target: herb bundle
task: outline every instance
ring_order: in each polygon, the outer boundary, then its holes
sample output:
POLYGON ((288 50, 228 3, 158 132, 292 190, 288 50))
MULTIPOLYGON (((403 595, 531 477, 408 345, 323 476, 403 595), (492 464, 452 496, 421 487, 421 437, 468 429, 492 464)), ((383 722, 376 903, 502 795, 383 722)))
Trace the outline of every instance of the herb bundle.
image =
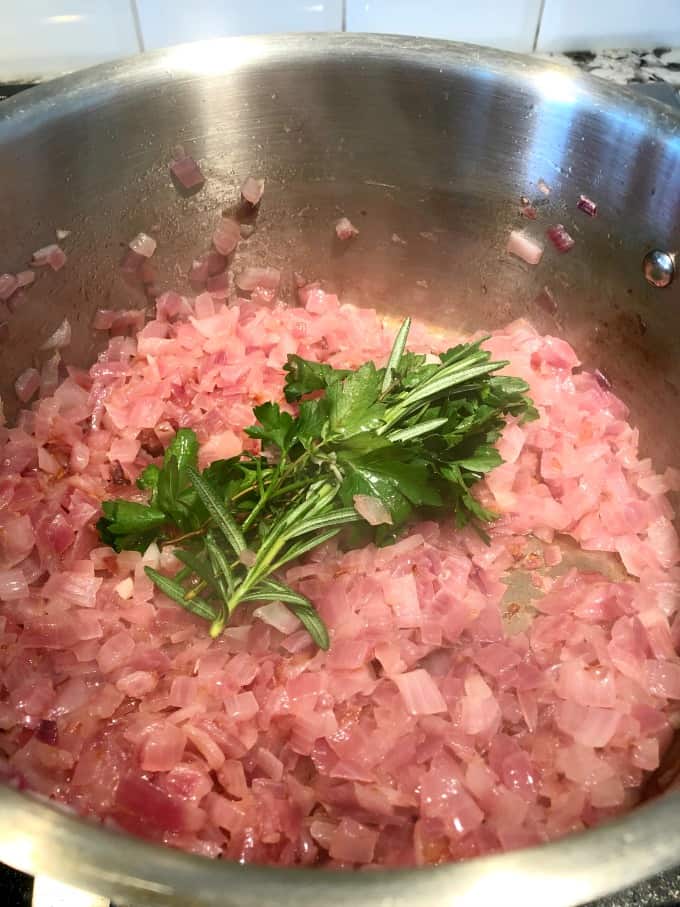
POLYGON ((475 482, 503 461, 494 446, 510 414, 524 421, 537 417, 524 380, 494 374, 509 363, 492 361, 481 340, 451 348, 437 357, 418 355, 405 350, 410 324, 409 318, 401 325, 385 369, 368 362, 351 372, 290 355, 286 366, 285 397, 297 412, 293 416, 271 401, 254 408, 257 423, 246 432, 261 443, 261 452, 216 461, 200 473, 198 469, 198 441, 192 429, 180 429, 166 451, 161 465, 148 465, 137 484, 149 492, 148 504, 119 499, 104 501, 98 527, 103 542, 118 550, 145 550, 153 542, 170 547, 184 566, 171 578, 147 566, 146 573, 161 591, 181 606, 209 622, 211 635, 218 636, 241 603, 278 600, 298 617, 318 646, 328 649, 329 633, 311 601, 281 581, 280 569, 350 526, 349 541, 357 544, 371 539, 382 545, 393 540, 416 509, 452 512, 459 527, 471 522, 484 535, 483 525, 496 518, 469 493, 475 482), (359 500, 372 502, 384 517, 379 526, 368 525, 357 510, 359 500))

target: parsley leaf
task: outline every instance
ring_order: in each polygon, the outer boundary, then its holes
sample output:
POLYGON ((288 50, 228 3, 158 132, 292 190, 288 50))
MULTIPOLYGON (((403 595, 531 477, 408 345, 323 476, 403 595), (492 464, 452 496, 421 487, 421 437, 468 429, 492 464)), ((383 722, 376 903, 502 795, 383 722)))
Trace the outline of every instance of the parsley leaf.
POLYGON ((310 393, 328 388, 332 384, 352 373, 346 370, 337 370, 328 364, 312 362, 304 359, 297 355, 291 354, 288 358, 287 363, 283 366, 286 373, 286 382, 284 390, 285 397, 288 402, 295 402, 310 393))
POLYGON ((382 426, 385 406, 377 401, 381 392, 382 376, 373 363, 368 362, 342 380, 333 382, 327 389, 326 396, 329 406, 330 435, 341 438, 361 433, 382 426))
POLYGON ((166 514, 153 507, 133 501, 116 500, 103 502, 102 507, 103 515, 97 523, 97 527, 103 542, 118 551, 127 550, 145 550, 157 536, 159 531, 167 521, 166 514))
POLYGON ((277 403, 268 402, 254 408, 253 412, 259 424, 246 428, 246 433, 251 437, 261 440, 264 447, 276 446, 282 451, 287 450, 295 436, 295 421, 289 413, 281 411, 277 403))

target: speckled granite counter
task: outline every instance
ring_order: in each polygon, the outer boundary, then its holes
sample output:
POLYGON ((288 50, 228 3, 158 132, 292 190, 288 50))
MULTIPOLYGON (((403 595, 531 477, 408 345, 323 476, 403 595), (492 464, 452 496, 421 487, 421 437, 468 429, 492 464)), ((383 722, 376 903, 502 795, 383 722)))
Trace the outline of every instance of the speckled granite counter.
POLYGON ((595 52, 588 51, 565 54, 540 55, 549 59, 575 66, 592 75, 617 84, 646 87, 644 93, 663 101, 680 105, 680 49, 656 48, 652 50, 607 50, 595 52))

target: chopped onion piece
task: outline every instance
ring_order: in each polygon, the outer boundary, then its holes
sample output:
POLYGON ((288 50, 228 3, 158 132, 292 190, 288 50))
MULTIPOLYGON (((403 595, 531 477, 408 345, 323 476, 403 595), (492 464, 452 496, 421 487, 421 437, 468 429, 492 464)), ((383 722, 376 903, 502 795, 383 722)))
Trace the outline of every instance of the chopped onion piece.
POLYGON ((548 237, 559 253, 563 253, 567 252, 574 246, 575 242, 571 236, 566 230, 562 224, 556 224, 546 231, 548 237))
POLYGON ((232 218, 222 217, 218 225, 213 234, 213 243, 217 251, 223 256, 227 256, 235 250, 241 237, 239 224, 232 218))
POLYGON ((550 194, 551 190, 550 186, 541 178, 537 181, 537 186, 540 192, 547 196, 550 194))
POLYGON ((51 244, 34 251, 31 266, 38 267, 49 266, 55 271, 60 270, 66 262, 66 256, 62 249, 56 244, 51 244))
POLYGON ((19 287, 19 283, 17 277, 13 274, 6 273, 1 275, 0 276, 0 301, 7 301, 19 287))
POLYGON ((256 554, 252 550, 248 549, 244 549, 239 555, 239 560, 244 566, 248 567, 252 566, 255 562, 256 558, 256 554))
POLYGON ((299 629, 301 625, 297 617, 291 613, 287 607, 282 603, 278 601, 274 601, 260 606, 253 611, 253 617, 257 618, 278 630, 283 634, 288 635, 299 629))
POLYGON ((146 258, 150 258, 155 252, 157 245, 156 241, 151 237, 141 231, 129 244, 129 248, 134 252, 146 258))
POLYGON ((198 164, 195 159, 185 153, 183 147, 177 146, 175 159, 170 164, 170 169, 171 173, 183 189, 188 190, 199 190, 205 183, 205 178, 198 164))
POLYGON ((69 321, 65 318, 59 326, 49 338, 45 341, 41 347, 42 350, 60 349, 69 344, 71 340, 71 326, 69 321))
POLYGON ((29 270, 19 271, 16 276, 19 288, 31 285, 35 280, 35 273, 29 270))
POLYGON ((121 310, 99 309, 96 313, 93 324, 94 330, 107 330, 114 334, 121 334, 126 332, 130 329, 134 331, 140 330, 144 326, 145 316, 144 310, 121 310))
POLYGON ((587 215, 594 218, 597 214, 597 204, 586 196, 581 194, 576 206, 587 215))
POLYGON ((278 269, 271 267, 249 267, 236 276, 236 284, 239 289, 246 292, 251 292, 257 288, 276 290, 280 286, 281 274, 278 269))
POLYGON ((264 193, 265 181, 264 179, 248 176, 241 186, 241 193, 244 200, 254 207, 259 204, 264 193))
POLYGON ((40 376, 38 371, 34 368, 28 368, 15 380, 15 391, 18 398, 22 403, 26 403, 35 395, 40 385, 40 376))
POLYGON ((58 726, 56 720, 46 719, 42 719, 39 724, 35 732, 36 739, 50 746, 56 746, 58 741, 58 726))
POLYGON ((348 240, 355 237, 359 234, 359 231, 346 216, 336 222, 335 228, 336 236, 341 240, 348 240))
POLYGON ((523 196, 520 199, 520 213, 527 218, 533 220, 537 219, 537 210, 527 197, 523 196))
POLYGON ((122 600, 128 600, 132 597, 134 589, 134 583, 132 577, 127 577, 115 586, 114 590, 122 600))
POLYGON ((58 228, 56 230, 56 238, 60 241, 67 238, 71 233, 72 231, 58 228))
POLYGON ((353 500, 355 509, 371 526, 375 526, 383 524, 393 524, 393 520, 390 512, 384 504, 379 499, 369 495, 359 494, 355 494, 353 500))
POLYGON ((18 599, 28 595, 28 587, 24 573, 19 569, 0 570, 0 600, 4 602, 18 599))
POLYGON ((159 569, 161 557, 159 546, 153 541, 147 548, 143 554, 142 559, 142 563, 155 569, 159 569))
POLYGON ((438 687, 430 674, 425 669, 417 669, 407 673, 395 674, 391 678, 398 687, 407 710, 412 715, 431 715, 447 711, 447 705, 438 687))
POLYGON ((534 265, 539 263, 543 254, 543 247, 538 243, 520 231, 512 230, 507 245, 507 251, 512 254, 520 258, 529 264, 534 265))
POLYGON ((211 277, 217 276, 225 270, 227 263, 226 257, 213 249, 203 254, 193 261, 189 271, 188 277, 193 286, 198 289, 204 289, 207 281, 211 277))

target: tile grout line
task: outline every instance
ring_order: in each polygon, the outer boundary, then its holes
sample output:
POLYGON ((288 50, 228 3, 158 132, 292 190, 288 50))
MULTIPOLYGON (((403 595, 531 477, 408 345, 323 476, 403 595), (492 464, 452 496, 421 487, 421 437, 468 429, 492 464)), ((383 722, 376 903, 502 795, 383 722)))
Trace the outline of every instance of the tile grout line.
POLYGON ((536 52, 542 23, 542 20, 545 8, 545 4, 546 0, 540 0, 538 15, 534 36, 532 48, 532 52, 536 52))
POLYGON ((137 3, 137 0, 130 0, 130 8, 137 40, 140 53, 145 51, 145 45, 137 3))

